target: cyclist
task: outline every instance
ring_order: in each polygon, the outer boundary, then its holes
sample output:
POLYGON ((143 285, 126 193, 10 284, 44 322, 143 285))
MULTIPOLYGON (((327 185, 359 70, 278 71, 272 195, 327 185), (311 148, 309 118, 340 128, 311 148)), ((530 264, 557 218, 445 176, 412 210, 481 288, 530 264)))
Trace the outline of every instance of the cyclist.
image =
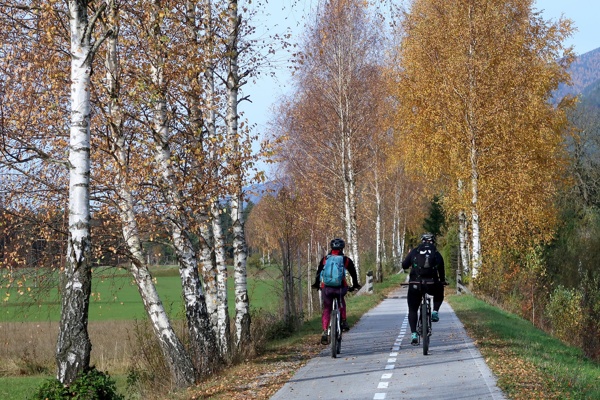
POLYGON ((408 290, 407 299, 409 310, 408 318, 411 331, 411 343, 415 346, 418 342, 418 336, 416 332, 416 328, 418 316, 417 312, 421 302, 422 296, 421 290, 426 290, 428 294, 433 295, 433 310, 431 318, 433 322, 439 321, 439 310, 443 302, 444 296, 445 274, 444 259, 435 247, 435 236, 430 233, 425 233, 421 235, 421 244, 415 248, 411 250, 402 263, 403 271, 411 267, 409 281, 417 281, 421 278, 435 282, 433 284, 429 284, 418 286, 410 285, 408 290))
POLYGON ((343 264, 352 279, 352 285, 350 289, 344 273, 341 286, 337 287, 326 286, 321 277, 321 273, 326 263, 328 256, 323 257, 319 263, 314 284, 311 286, 315 289, 321 289, 322 307, 322 325, 323 331, 321 339, 321 344, 328 344, 328 338, 327 330, 330 320, 333 302, 333 298, 342 298, 339 302, 339 306, 341 318, 341 327, 343 331, 348 331, 349 327, 346 320, 346 306, 344 298, 347 292, 360 289, 361 287, 358 283, 356 271, 353 261, 342 253, 345 246, 344 240, 337 238, 330 242, 331 251, 327 255, 339 255, 343 256, 343 264))

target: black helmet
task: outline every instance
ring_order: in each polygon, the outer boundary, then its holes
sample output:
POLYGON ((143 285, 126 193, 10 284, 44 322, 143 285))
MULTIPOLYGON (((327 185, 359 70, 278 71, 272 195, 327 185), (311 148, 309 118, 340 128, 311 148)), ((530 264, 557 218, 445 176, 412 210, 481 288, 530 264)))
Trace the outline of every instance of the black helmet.
POLYGON ((428 232, 421 235, 421 240, 422 242, 433 243, 435 242, 435 236, 431 233, 428 232))
POLYGON ((342 249, 345 247, 345 241, 339 238, 335 238, 337 239, 333 239, 330 243, 331 249, 341 250, 342 249))

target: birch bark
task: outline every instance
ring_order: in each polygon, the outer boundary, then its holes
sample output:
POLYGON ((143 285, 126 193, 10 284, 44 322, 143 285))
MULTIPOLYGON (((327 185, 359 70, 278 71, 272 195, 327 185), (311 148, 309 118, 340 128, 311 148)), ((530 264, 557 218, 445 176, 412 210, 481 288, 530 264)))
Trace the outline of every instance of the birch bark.
POLYGON ((71 109, 69 155, 68 159, 69 173, 69 229, 66 265, 62 275, 61 314, 56 352, 57 379, 64 384, 69 385, 75 380, 78 374, 88 369, 92 346, 88 333, 88 314, 92 280, 90 260, 91 245, 90 228, 90 99, 91 49, 90 36, 85 32, 89 28, 87 9, 89 3, 85 0, 70 0, 68 4, 70 17, 71 53, 71 109))
POLYGON ((247 290, 247 246, 245 238, 243 208, 243 173, 239 164, 240 159, 238 138, 238 103, 240 79, 238 68, 238 44, 241 19, 238 13, 238 0, 228 0, 228 39, 227 37, 229 67, 227 81, 227 129, 228 139, 233 150, 231 157, 233 164, 233 191, 230 203, 231 207, 234 257, 235 307, 235 345, 239 353, 247 350, 251 340, 249 302, 247 290))

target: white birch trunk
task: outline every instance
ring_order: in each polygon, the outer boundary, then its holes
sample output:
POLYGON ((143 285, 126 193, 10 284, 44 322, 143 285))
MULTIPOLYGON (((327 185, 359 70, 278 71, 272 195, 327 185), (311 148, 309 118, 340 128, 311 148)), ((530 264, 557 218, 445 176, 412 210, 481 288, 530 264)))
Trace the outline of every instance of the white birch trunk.
MULTIPOLYGON (((238 352, 249 351, 249 346, 251 342, 249 301, 247 290, 247 248, 244 229, 243 204, 243 172, 239 165, 234 170, 233 180, 234 184, 234 190, 231 201, 232 228, 233 234, 235 295, 235 345, 238 352)), ((239 28, 241 20, 238 14, 238 0, 228 0, 228 40, 227 38, 229 70, 227 80, 227 127, 228 139, 233 149, 230 159, 235 163, 239 157, 238 128, 238 95, 239 89, 238 52, 239 28)))
MULTIPOLYGON (((350 218, 350 235, 349 239, 351 244, 352 256, 355 266, 358 280, 360 284, 361 273, 358 243, 357 211, 356 198, 356 185, 354 169, 351 160, 348 171, 349 175, 349 182, 350 218)), ((352 153, 349 151, 349 159, 352 160, 352 153)))
POLYGON ((221 355, 225 357, 229 356, 231 351, 230 346, 231 339, 230 324, 230 320, 228 308, 227 285, 228 275, 225 252, 225 240, 222 228, 220 212, 216 203, 211 206, 212 218, 212 224, 214 243, 215 260, 217 271, 217 297, 218 301, 217 310, 217 334, 221 355))
MULTIPOLYGON (((225 239, 223 231, 219 204, 213 201, 210 205, 211 223, 213 235, 213 246, 215 259, 216 277, 217 315, 217 339, 221 356, 227 359, 231 356, 231 338, 227 288, 228 274, 226 262, 225 239)), ((214 63, 212 56, 214 49, 212 14, 212 0, 205 0, 205 31, 209 35, 206 52, 209 56, 209 61, 205 73, 207 106, 206 115, 206 123, 209 143, 216 142, 217 135, 216 128, 216 99, 214 63)), ((216 153, 211 150, 209 156, 213 163, 213 168, 217 169, 218 161, 216 153)), ((214 171, 212 179, 216 181, 217 171, 214 171)))
POLYGON ((308 303, 307 305, 309 318, 312 318, 313 312, 313 303, 312 288, 311 286, 313 281, 311 272, 312 260, 312 255, 313 235, 311 232, 311 237, 310 241, 307 245, 307 295, 308 303))
POLYGON ((383 282, 383 272, 381 256, 382 248, 381 216, 381 195, 379 191, 378 178, 377 172, 375 170, 375 180, 374 184, 375 186, 376 208, 376 265, 377 271, 376 278, 377 282, 383 282))
POLYGON ((406 231, 407 227, 406 216, 405 217, 400 238, 399 249, 400 259, 403 260, 405 255, 406 237, 406 231))
MULTIPOLYGON (((470 272, 469 265, 471 258, 469 251, 469 242, 467 220, 465 212, 461 210, 458 214, 459 236, 459 244, 461 259, 461 275, 465 275, 470 272)), ((458 185, 459 191, 459 195, 464 190, 463 187, 462 180, 459 180, 458 185)))
POLYGON ((199 210, 197 216, 197 221, 199 225, 199 233, 198 264, 200 268, 203 281, 203 286, 205 294, 205 301, 211 327, 213 329, 215 336, 218 336, 218 320, 217 310, 218 306, 217 283, 217 278, 216 267, 214 261, 214 253, 211 244, 215 242, 212 233, 212 220, 210 215, 204 210, 199 210))
POLYGON ((400 254, 398 253, 399 233, 399 213, 398 209, 399 207, 397 199, 397 193, 394 200, 394 206, 391 243, 392 247, 392 257, 393 263, 395 268, 399 268, 399 262, 400 254))
POLYGON ((87 329, 89 302, 91 291, 91 277, 90 254, 91 250, 90 225, 90 197, 89 190, 90 162, 90 93, 91 51, 90 37, 85 34, 88 27, 87 0, 70 0, 68 4, 70 17, 71 53, 71 110, 69 156, 69 236, 65 270, 62 278, 61 315, 56 351, 57 379, 64 384, 71 384, 79 373, 89 368, 91 345, 87 329))
POLYGON ((472 173, 471 180, 472 190, 471 213, 472 252, 471 257, 471 267, 472 265, 471 275, 474 280, 477 276, 481 265, 480 233, 478 206, 478 175, 476 159, 477 154, 474 143, 471 152, 471 161, 472 173))
POLYGON ((473 18, 473 7, 472 3, 469 8, 470 33, 471 41, 469 49, 469 92, 467 122, 470 135, 470 153, 471 175, 471 233, 472 237, 471 260, 471 275, 474 280, 477 276, 481 265, 480 232, 478 205, 478 162, 477 133, 478 127, 475 110, 477 83, 477 78, 475 73, 474 60, 476 49, 473 18))

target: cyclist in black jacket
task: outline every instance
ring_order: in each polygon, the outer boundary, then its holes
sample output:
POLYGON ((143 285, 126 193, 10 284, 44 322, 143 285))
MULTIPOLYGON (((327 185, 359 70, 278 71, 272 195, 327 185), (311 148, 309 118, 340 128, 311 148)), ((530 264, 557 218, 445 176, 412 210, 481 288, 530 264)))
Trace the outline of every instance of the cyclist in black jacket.
POLYGON ((321 344, 327 344, 328 337, 327 330, 330 320, 334 297, 341 297, 339 304, 341 319, 341 327, 343 331, 348 331, 349 327, 346 320, 346 306, 344 297, 348 291, 358 290, 362 287, 358 283, 357 275, 353 260, 343 254, 343 250, 345 246, 344 240, 337 238, 331 241, 330 245, 331 249, 328 255, 339 255, 343 256, 344 266, 352 279, 352 286, 350 287, 345 277, 341 287, 334 287, 326 286, 321 280, 321 274, 326 262, 327 256, 323 257, 319 263, 316 275, 315 281, 312 286, 314 289, 321 290, 322 306, 323 306, 322 315, 322 325, 323 331, 321 339, 321 344))
POLYGON ((416 328, 418 316, 417 312, 422 298, 421 290, 426 290, 428 294, 433 295, 433 310, 431 318, 433 322, 439 321, 439 316, 438 312, 443 302, 444 296, 445 274, 444 259, 435 247, 435 238, 433 234, 429 233, 424 233, 421 237, 421 244, 415 248, 411 250, 402 263, 403 271, 411 267, 409 281, 417 281, 422 278, 428 280, 433 280, 434 284, 421 285, 421 287, 410 285, 408 290, 407 299, 409 310, 408 318, 411 331, 411 343, 416 345, 418 342, 418 336, 416 332, 416 328))

